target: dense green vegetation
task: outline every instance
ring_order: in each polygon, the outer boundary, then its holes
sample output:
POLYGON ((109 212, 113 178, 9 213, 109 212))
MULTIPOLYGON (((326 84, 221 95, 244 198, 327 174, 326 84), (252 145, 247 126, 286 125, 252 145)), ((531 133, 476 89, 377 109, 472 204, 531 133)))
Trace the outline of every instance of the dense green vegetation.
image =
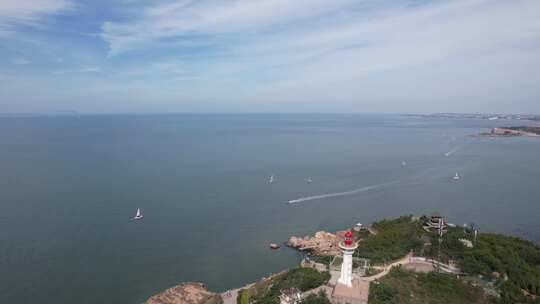
POLYGON ((378 233, 375 235, 371 235, 360 242, 356 253, 358 256, 370 259, 372 264, 388 262, 401 258, 407 254, 412 250, 417 250, 422 247, 422 243, 421 237, 423 233, 422 226, 423 222, 419 220, 415 220, 410 216, 404 216, 396 219, 379 221, 374 223, 371 227, 378 233))
POLYGON ((311 294, 302 301, 302 304, 330 304, 330 302, 326 294, 322 289, 318 294, 311 294))
MULTIPOLYGON (((506 304, 515 303, 540 303, 540 248, 530 242, 507 236, 491 234, 480 234, 473 248, 466 247, 460 239, 466 239, 473 241, 473 234, 460 228, 450 228, 442 239, 440 257, 445 262, 452 260, 456 261, 464 272, 477 277, 481 277, 483 281, 492 281, 500 294, 500 298, 492 300, 496 303, 506 304)), ((377 235, 372 235, 361 241, 357 253, 361 257, 369 258, 374 263, 388 262, 405 256, 409 251, 414 250, 417 254, 437 258, 439 253, 438 248, 438 237, 436 233, 427 233, 421 228, 426 219, 425 217, 415 222, 411 216, 390 220, 384 220, 374 223, 372 227, 377 231, 377 235)), ((392 286, 382 285, 376 288, 378 301, 391 298, 392 286)), ((376 303, 395 303, 391 302, 373 302, 376 303)))
POLYGON ((452 276, 433 272, 426 274, 407 271, 398 267, 392 269, 387 276, 383 277, 378 283, 374 283, 370 285, 370 289, 369 304, 424 304, 428 303, 433 304, 449 304, 476 303, 480 304, 485 303, 489 303, 489 299, 486 297, 481 289, 468 284, 452 276))
POLYGON ((314 262, 323 264, 329 266, 332 261, 334 258, 334 256, 313 256, 309 258, 314 262))
POLYGON ((250 300, 249 292, 246 290, 241 290, 239 294, 240 302, 239 300, 240 304, 249 304, 249 298, 250 300))
MULTIPOLYGON (((514 237, 492 234, 480 234, 474 248, 468 248, 459 241, 460 238, 472 239, 472 236, 460 229, 451 229, 443 238, 441 246, 441 255, 443 259, 452 259, 457 261, 465 273, 479 275, 489 280, 494 280, 501 294, 500 303, 540 303, 533 298, 540 296, 540 249, 532 243, 514 237)), ((436 255, 436 246, 432 246, 431 255, 436 255)))
MULTIPOLYGON (((468 276, 463 280, 450 275, 435 273, 415 273, 396 268, 380 280, 378 284, 371 284, 369 304, 418 303, 480 303, 505 304, 528 303, 540 304, 540 248, 532 243, 514 237, 492 234, 479 234, 475 243, 472 233, 461 228, 449 228, 442 238, 440 245, 440 257, 443 262, 455 261, 468 276), (474 246, 470 248, 463 244, 462 238, 474 242, 474 246), (499 293, 500 297, 488 296, 481 287, 493 294, 499 293), (474 286, 466 282, 474 282, 474 286)), ((356 255, 371 259, 372 264, 390 262, 401 258, 412 250, 419 255, 435 258, 439 257, 439 243, 437 234, 424 231, 422 226, 427 218, 423 217, 417 220, 410 216, 373 223, 372 228, 378 233, 361 238, 356 255)), ((327 273, 320 273, 310 268, 295 268, 268 280, 259 282, 245 292, 239 293, 238 304, 245 304, 251 301, 257 304, 279 304, 280 290, 295 287, 303 291, 309 290, 325 284, 331 276, 327 273)), ((304 299, 303 304, 329 304, 328 299, 321 294, 317 294, 304 299)), ((313 260, 327 264, 331 261, 332 257, 313 257, 313 260)))
MULTIPOLYGON (((278 304, 281 290, 294 287, 298 288, 302 292, 318 287, 326 283, 330 278, 330 274, 326 272, 321 273, 314 269, 310 268, 294 268, 269 280, 263 281, 256 284, 247 291, 249 301, 250 297, 256 304, 278 304)), ((240 300, 238 302, 242 303, 243 290, 239 296, 240 300)), ((318 301, 321 299, 310 299, 314 301, 318 301)), ((326 303, 311 303, 309 304, 324 304, 326 303)))

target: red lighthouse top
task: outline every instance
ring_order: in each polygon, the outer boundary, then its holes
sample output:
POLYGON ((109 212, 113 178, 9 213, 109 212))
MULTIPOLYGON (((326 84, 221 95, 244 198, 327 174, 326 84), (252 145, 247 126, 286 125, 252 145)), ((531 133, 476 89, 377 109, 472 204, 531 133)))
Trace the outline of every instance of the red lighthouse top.
POLYGON ((352 240, 352 236, 353 236, 351 231, 347 231, 344 235, 345 238, 344 243, 345 246, 351 246, 353 242, 352 240))

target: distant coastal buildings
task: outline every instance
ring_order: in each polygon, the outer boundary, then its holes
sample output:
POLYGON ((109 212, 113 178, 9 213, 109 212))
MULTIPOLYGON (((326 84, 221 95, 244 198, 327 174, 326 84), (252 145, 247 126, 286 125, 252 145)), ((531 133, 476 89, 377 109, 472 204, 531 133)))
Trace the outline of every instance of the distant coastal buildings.
POLYGON ((521 136, 536 137, 540 137, 540 126, 517 126, 513 127, 497 127, 493 128, 488 132, 480 133, 481 136, 500 137, 514 137, 521 136))
POLYGON ((405 114, 405 116, 409 116, 427 118, 436 118, 459 119, 483 119, 492 121, 497 120, 523 120, 540 121, 540 115, 534 114, 505 114, 483 113, 435 113, 431 114, 405 114))

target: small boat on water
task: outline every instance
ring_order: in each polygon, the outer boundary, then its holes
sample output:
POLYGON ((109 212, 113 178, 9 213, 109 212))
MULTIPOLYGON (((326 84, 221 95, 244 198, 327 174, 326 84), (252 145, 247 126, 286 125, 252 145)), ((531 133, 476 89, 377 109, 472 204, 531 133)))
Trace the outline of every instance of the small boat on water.
POLYGON ((275 243, 271 243, 270 246, 271 249, 275 250, 280 248, 280 247, 279 245, 275 243))
POLYGON ((136 214, 133 218, 133 220, 139 220, 143 218, 143 216, 140 210, 140 208, 138 208, 136 212, 136 214))
POLYGON ((274 175, 271 175, 269 178, 269 182, 270 184, 274 182, 274 175))
POLYGON ((460 177, 458 173, 456 173, 454 177, 452 178, 455 182, 456 181, 460 180, 460 177))
POLYGON ((401 162, 402 167, 405 167, 407 165, 406 161, 402 161, 402 164, 401 162))
POLYGON ((310 176, 307 180, 307 183, 312 183, 312 179, 310 176))

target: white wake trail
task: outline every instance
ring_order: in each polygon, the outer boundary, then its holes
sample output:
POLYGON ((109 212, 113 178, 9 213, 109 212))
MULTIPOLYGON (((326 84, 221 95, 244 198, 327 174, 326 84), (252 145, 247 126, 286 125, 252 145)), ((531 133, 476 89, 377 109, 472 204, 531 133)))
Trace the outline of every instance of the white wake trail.
POLYGON ((452 155, 454 153, 459 150, 459 147, 456 147, 454 148, 446 153, 445 152, 445 156, 447 156, 447 157, 452 155))
POLYGON ((355 194, 379 188, 399 182, 400 181, 393 181, 391 182, 383 183, 364 187, 348 191, 333 193, 324 194, 306 197, 296 199, 287 201, 289 204, 293 204, 303 202, 322 199, 337 197, 342 196, 346 196, 355 194))

